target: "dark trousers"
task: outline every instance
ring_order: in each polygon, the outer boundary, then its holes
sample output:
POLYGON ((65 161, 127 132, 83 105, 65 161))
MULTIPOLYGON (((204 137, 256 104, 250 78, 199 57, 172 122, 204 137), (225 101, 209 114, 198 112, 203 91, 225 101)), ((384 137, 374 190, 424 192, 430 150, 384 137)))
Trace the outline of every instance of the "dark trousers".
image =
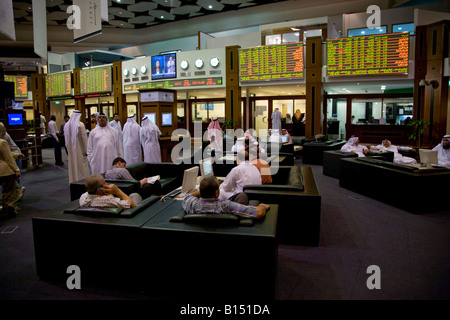
POLYGON ((63 163, 62 159, 61 146, 59 141, 58 143, 54 137, 53 137, 52 136, 52 140, 54 147, 55 164, 58 165, 64 164, 63 163))
POLYGON ((65 150, 67 156, 68 154, 68 153, 65 143, 65 136, 60 134, 58 134, 58 138, 60 142, 60 146, 63 146, 65 150))
POLYGON ((160 195, 162 191, 162 187, 159 181, 158 180, 153 184, 147 183, 141 186, 140 194, 143 200, 153 195, 160 195))

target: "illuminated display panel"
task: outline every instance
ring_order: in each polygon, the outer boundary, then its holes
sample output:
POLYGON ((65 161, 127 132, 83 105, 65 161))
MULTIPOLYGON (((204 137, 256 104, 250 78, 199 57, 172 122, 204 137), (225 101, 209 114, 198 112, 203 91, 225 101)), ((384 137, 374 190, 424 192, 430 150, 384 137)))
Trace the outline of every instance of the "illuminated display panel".
POLYGON ((6 82, 13 82, 14 84, 15 95, 15 99, 24 99, 28 98, 28 97, 27 76, 11 76, 5 75, 4 78, 6 82))
POLYGON ((47 97, 63 96, 67 96, 72 94, 72 72, 65 72, 61 73, 48 74, 46 77, 46 91, 47 97))
POLYGON ((80 88, 81 94, 95 93, 100 92, 107 92, 112 91, 112 68, 109 64, 108 66, 97 67, 93 68, 83 69, 80 72, 80 88))
POLYGON ((303 43, 290 43, 288 44, 272 45, 241 49, 239 51, 239 78, 241 82, 256 81, 277 80, 294 79, 303 78, 304 63, 303 54, 303 43))
POLYGON ((200 87, 207 86, 219 86, 223 85, 222 77, 211 77, 209 78, 199 78, 176 80, 170 80, 154 82, 148 82, 135 84, 125 85, 124 88, 124 92, 140 90, 144 89, 165 88, 172 88, 191 87, 202 86, 200 87))
POLYGON ((335 39, 327 40, 327 75, 332 77, 337 76, 371 75, 404 74, 408 74, 409 42, 409 33, 398 33, 394 34, 373 35, 335 39))

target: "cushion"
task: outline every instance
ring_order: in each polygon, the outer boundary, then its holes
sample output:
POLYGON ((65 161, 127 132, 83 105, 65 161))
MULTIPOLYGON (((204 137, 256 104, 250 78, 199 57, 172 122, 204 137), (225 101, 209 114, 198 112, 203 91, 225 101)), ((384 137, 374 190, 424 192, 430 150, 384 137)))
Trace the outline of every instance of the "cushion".
POLYGON ((96 207, 78 207, 74 209, 68 209, 64 210, 64 213, 81 214, 97 215, 118 216, 123 210, 123 208, 116 208, 96 207))
POLYGON ((133 208, 126 209, 120 208, 95 207, 78 207, 70 209, 65 209, 63 213, 79 214, 95 216, 102 215, 106 216, 127 217, 132 217, 134 216, 154 203, 158 201, 161 197, 157 196, 153 196, 143 200, 140 204, 133 208))
POLYGON ((179 214, 171 218, 169 222, 182 222, 190 224, 202 224, 222 226, 225 225, 238 225, 243 226, 250 227, 254 225, 254 219, 246 218, 241 218, 233 214, 186 214, 185 210, 180 210, 179 214))

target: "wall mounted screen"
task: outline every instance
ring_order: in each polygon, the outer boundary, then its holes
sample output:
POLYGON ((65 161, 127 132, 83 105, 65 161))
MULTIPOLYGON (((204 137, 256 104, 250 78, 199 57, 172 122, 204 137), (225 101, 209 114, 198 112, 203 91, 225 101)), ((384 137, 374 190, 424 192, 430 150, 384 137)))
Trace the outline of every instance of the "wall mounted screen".
POLYGON ((60 96, 66 96, 72 94, 72 72, 65 72, 61 73, 48 74, 46 77, 46 87, 47 97, 60 96))
POLYGON ((154 124, 156 124, 156 113, 144 113, 144 117, 146 117, 154 124))
POLYGON ((151 65, 152 71, 151 80, 160 80, 167 79, 176 78, 176 53, 168 54, 154 56, 151 57, 151 65))
POLYGON ((9 113, 8 116, 8 125, 23 125, 23 114, 21 113, 9 113))
POLYGON ((303 78, 304 58, 303 51, 303 43, 290 43, 286 44, 272 45, 240 49, 239 52, 239 78, 240 82, 295 79, 303 78))
POLYGON ((28 95, 27 76, 13 76, 5 75, 4 77, 6 82, 13 82, 14 84, 15 99, 28 99, 28 95))
POLYGON ((102 92, 112 92, 112 68, 109 64, 108 66, 106 66, 91 68, 82 69, 80 72, 80 88, 81 94, 95 93, 102 92))
POLYGON ((409 33, 396 33, 392 34, 375 35, 333 39, 327 40, 327 75, 331 77, 336 76, 380 75, 386 75, 391 74, 395 75, 408 73, 409 45, 409 33))
POLYGON ((162 118, 162 126, 172 126, 172 113, 163 113, 161 114, 162 118))

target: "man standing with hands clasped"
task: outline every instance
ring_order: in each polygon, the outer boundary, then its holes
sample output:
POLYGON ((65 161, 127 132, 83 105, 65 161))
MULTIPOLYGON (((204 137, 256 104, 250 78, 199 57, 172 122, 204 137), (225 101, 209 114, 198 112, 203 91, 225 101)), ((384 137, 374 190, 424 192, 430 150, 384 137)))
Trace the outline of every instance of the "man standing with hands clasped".
POLYGON ((56 125, 56 116, 51 114, 50 119, 50 120, 48 124, 48 129, 49 133, 52 137, 54 148, 55 164, 59 166, 64 165, 64 164, 62 160, 61 145, 58 136, 59 132, 56 125))

